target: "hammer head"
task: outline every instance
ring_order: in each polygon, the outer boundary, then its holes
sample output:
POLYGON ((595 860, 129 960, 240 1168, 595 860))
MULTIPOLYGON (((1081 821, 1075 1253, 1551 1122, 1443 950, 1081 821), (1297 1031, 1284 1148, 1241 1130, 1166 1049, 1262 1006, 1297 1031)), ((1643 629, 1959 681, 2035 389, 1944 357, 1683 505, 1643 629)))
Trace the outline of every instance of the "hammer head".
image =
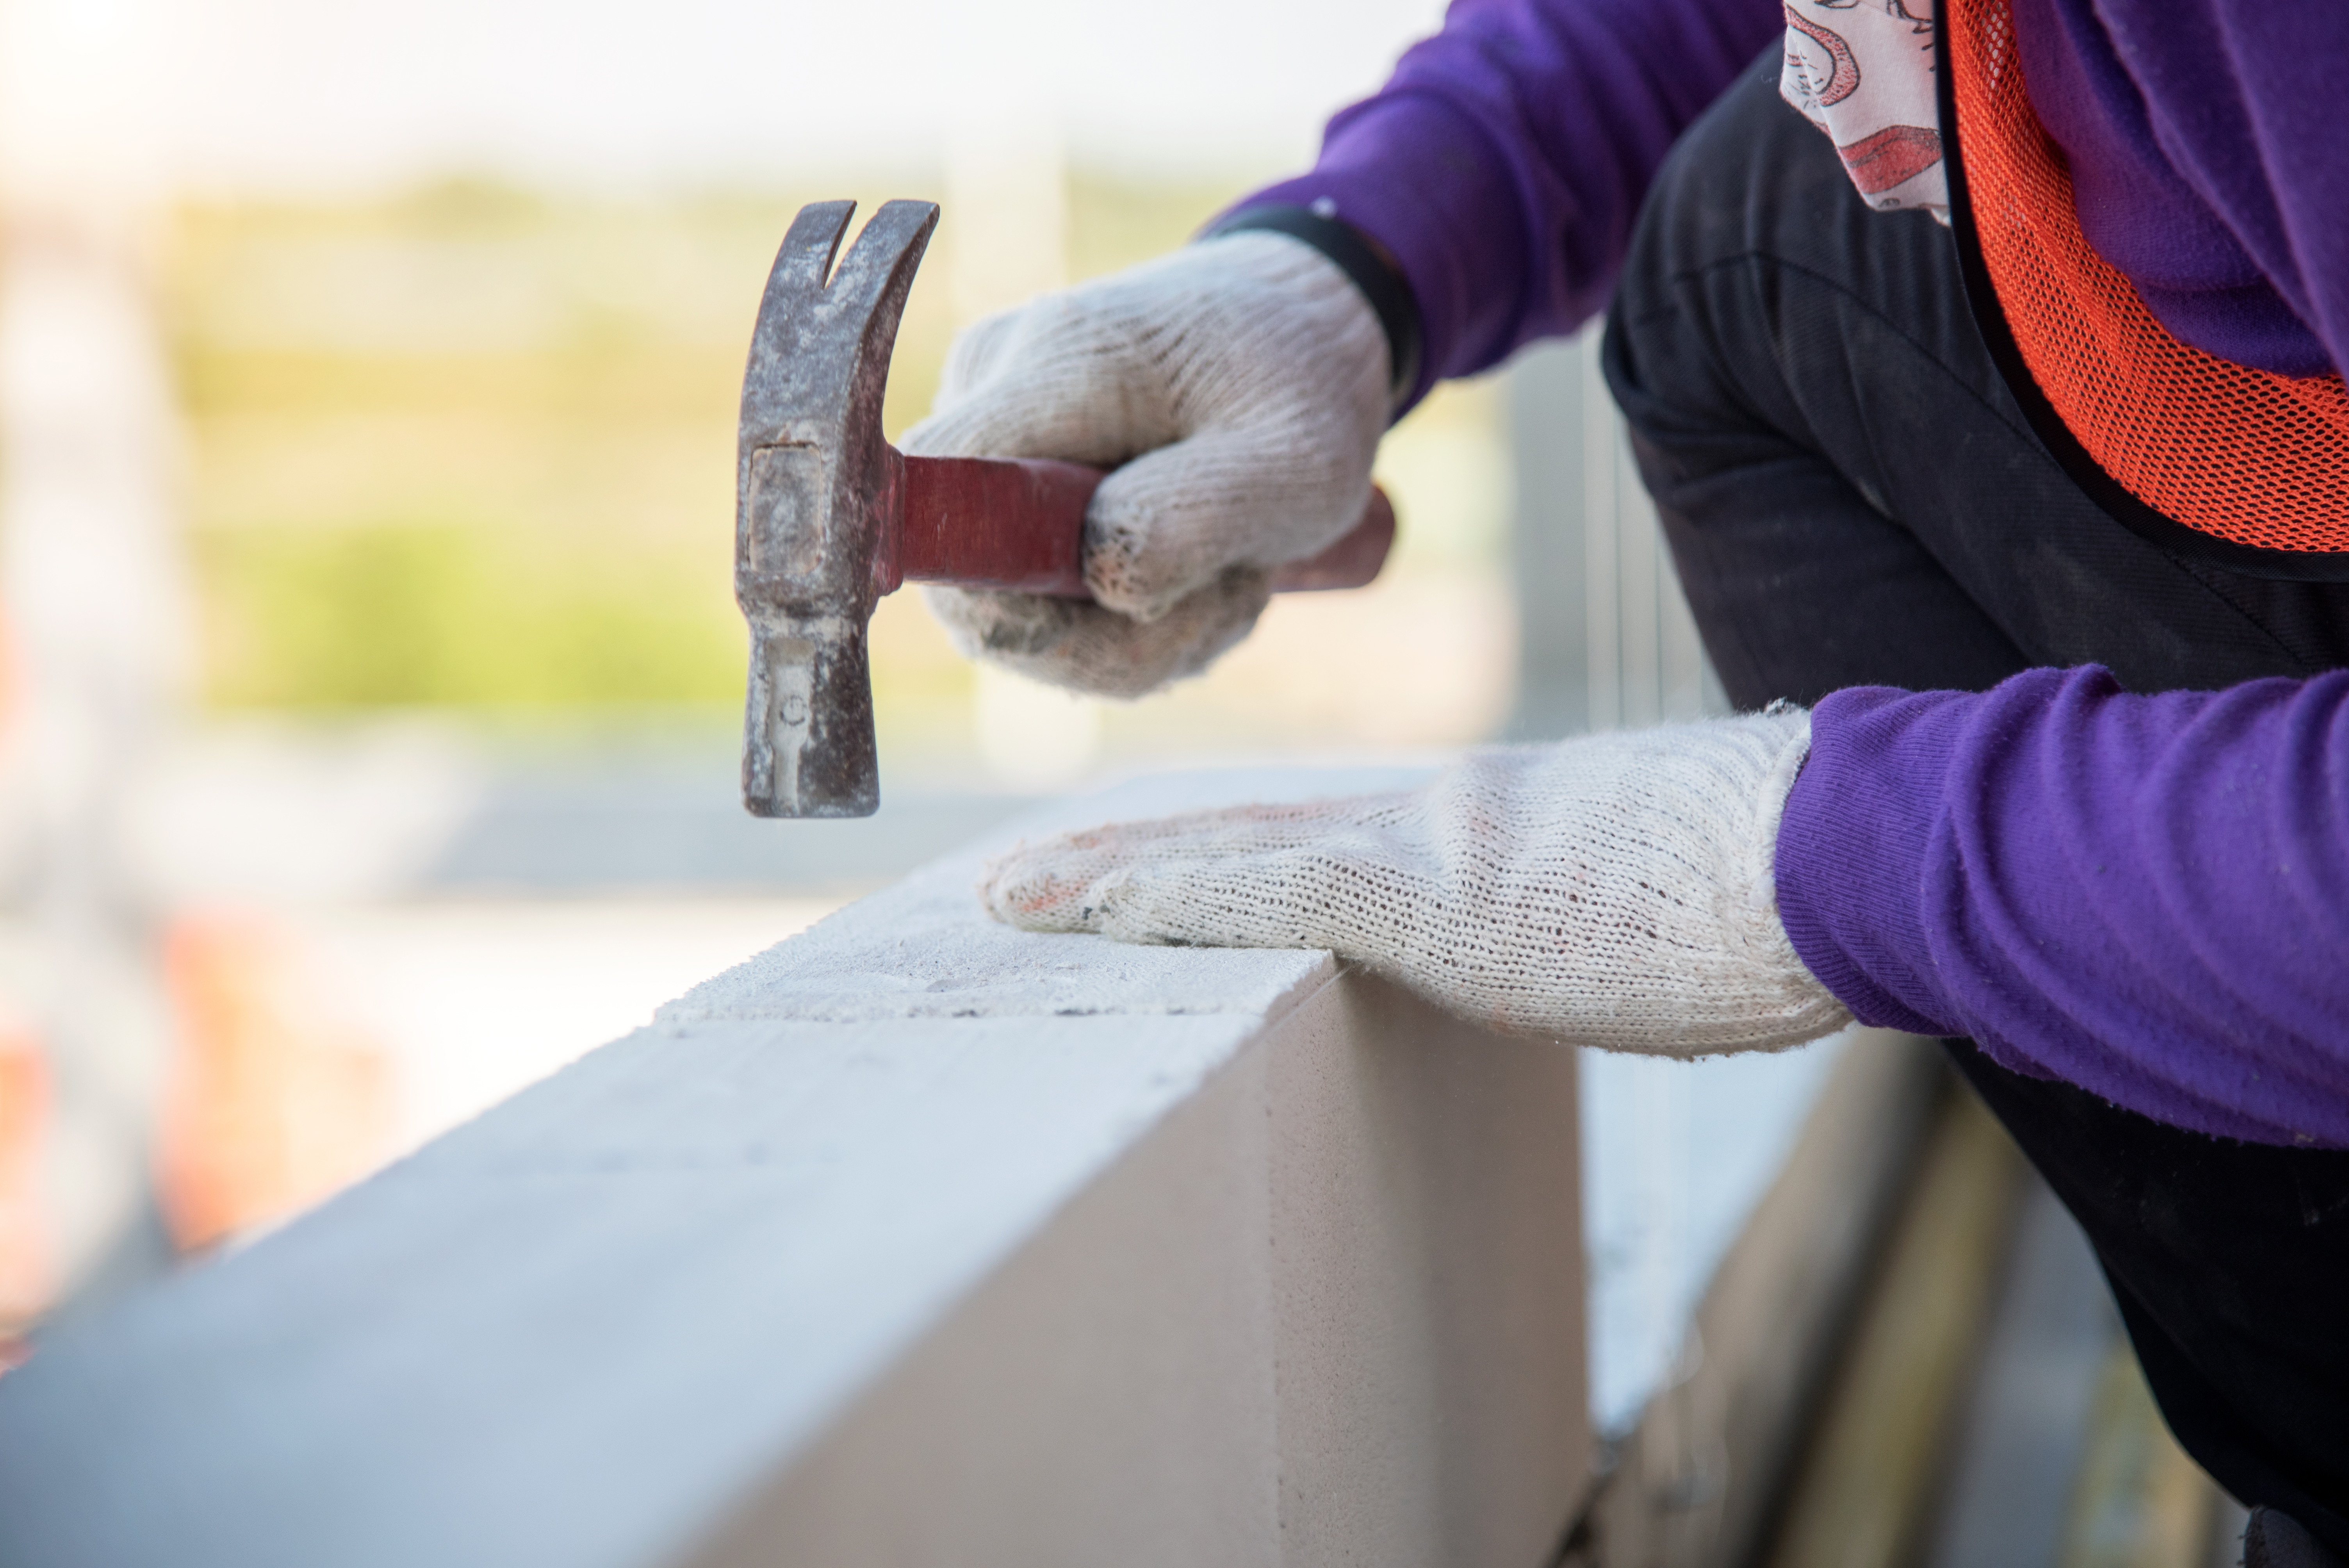
POLYGON ((888 363, 910 284, 938 217, 936 204, 895 200, 882 206, 834 271, 831 266, 855 206, 851 201, 810 204, 798 214, 776 258, 761 306, 743 387, 739 438, 735 596, 751 628, 743 769, 744 803, 761 817, 869 816, 878 806, 877 764, 866 647, 866 626, 884 583, 904 462, 883 437, 881 419, 888 363))

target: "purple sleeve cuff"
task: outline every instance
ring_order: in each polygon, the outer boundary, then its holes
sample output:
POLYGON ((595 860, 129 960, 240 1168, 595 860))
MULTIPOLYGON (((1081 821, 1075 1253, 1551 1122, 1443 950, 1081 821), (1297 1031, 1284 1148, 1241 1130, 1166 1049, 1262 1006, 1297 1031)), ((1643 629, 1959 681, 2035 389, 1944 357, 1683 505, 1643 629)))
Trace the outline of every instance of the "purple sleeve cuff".
POLYGON ((1372 237, 1396 259, 1420 308, 1422 368, 1402 406, 1416 404, 1437 380, 1478 367, 1477 346, 1510 341, 1515 308, 1525 294, 1526 250, 1517 203, 1508 188, 1506 161, 1489 148, 1473 122, 1436 99, 1395 91, 1342 112, 1330 125, 1322 158, 1311 172, 1257 191, 1234 209, 1279 202, 1314 207, 1372 237))
POLYGON ((1796 955, 1862 1024, 1926 1036, 1954 1036, 1965 1031, 1950 1021, 1913 925, 1876 924, 1868 914, 1920 879, 1938 820, 1915 789, 1915 779, 1945 777, 1954 748, 1961 694, 1906 694, 1888 688, 1858 688, 1832 695, 1814 710, 1812 748, 1786 803, 1775 855, 1780 914, 1796 955), (1889 744, 1899 748, 1898 769, 1873 765, 1889 744))
POLYGON ((2115 1103, 2172 1125, 2253 1141, 2349 1148, 2349 674, 2249 683, 2217 693, 2125 694, 2102 668, 2029 671, 1984 694, 1839 691, 1815 709, 1811 758, 1789 798, 1775 856, 1781 913, 1797 954, 1862 1021, 1928 1034, 1968 1035, 2009 1068, 2079 1084, 2115 1103))

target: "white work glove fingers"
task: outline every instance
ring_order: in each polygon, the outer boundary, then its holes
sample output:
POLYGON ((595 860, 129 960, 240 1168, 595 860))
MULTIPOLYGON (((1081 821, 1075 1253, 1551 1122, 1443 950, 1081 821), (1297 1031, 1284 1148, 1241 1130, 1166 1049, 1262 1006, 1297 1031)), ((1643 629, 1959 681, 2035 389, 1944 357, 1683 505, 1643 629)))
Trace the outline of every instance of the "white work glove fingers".
POLYGON ((1145 624, 1086 600, 928 586, 924 598, 958 650, 967 656, 987 659, 1033 679, 1068 690, 1123 700, 1134 700, 1174 681, 1198 674, 1250 630, 1270 597, 1267 573, 1234 566, 1186 596, 1156 619, 1145 624))
POLYGON ((992 868, 981 895, 997 918, 1038 930, 1091 931, 1129 941, 1321 947, 1368 964, 1451 1010, 1493 1027, 1619 1049, 1680 1056, 1794 1045, 1841 1027, 1849 1015, 1798 961, 1777 914, 1772 871, 1779 817, 1808 744, 1807 714, 1776 713, 1474 755, 1418 792, 1309 807, 1260 808, 1102 829, 1017 851, 992 868))
POLYGON ((1092 829, 1020 846, 989 864, 980 884, 980 899, 998 921, 1040 932, 1092 932, 1133 943, 1244 946, 1343 947, 1343 936, 1319 917, 1339 907, 1330 885, 1373 864, 1390 876, 1407 875, 1423 852, 1408 842, 1420 796, 1412 791, 1296 805, 1256 805, 1092 829))
POLYGON ((1084 565, 1087 584, 1100 603, 1141 620, 1154 619, 1232 562, 1270 567, 1309 556, 1341 535, 1358 520, 1370 496, 1372 444, 1358 447, 1296 438, 1292 421, 1264 417, 1195 435, 1143 456, 1109 476, 1094 495, 1086 517, 1084 565))

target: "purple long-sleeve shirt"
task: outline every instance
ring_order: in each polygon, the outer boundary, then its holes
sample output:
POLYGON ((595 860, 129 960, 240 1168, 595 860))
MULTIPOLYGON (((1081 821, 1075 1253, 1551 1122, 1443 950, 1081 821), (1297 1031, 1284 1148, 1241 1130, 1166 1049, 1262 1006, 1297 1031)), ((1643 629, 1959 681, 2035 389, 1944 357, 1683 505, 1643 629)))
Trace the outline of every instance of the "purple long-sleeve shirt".
MULTIPOLYGON (((2253 683, 2223 692, 2132 697, 2095 669, 2029 672, 1984 695, 1846 690, 1816 708, 1813 756, 1789 800, 1777 854, 1781 907, 1799 955, 1862 1020, 1930 1033, 1970 1034, 2007 1066, 2081 1084, 2117 1104, 2179 1126, 2260 1141, 2349 1146, 2349 675, 2253 683)), ((1783 29, 1778 0, 1455 0, 1442 33, 1408 52, 1382 92, 1333 119, 1316 168, 1241 203, 1326 201, 1396 256, 1421 307, 1426 384, 1493 366, 1523 342, 1571 330, 1604 304, 1647 184, 1675 138, 1783 29)), ((2338 77, 2349 65, 2349 6, 2337 0, 2012 0, 2017 40, 2036 111, 2072 164, 2083 231, 2177 336, 2220 356, 2289 375, 2320 374, 2349 362, 2349 138, 2337 128, 2338 77)))
POLYGON ((1970 1036, 2009 1068, 2085 1085, 2115 1103, 2176 1125, 2260 1141, 2349 1147, 2349 673, 2245 683, 2221 691, 2131 696, 2094 667, 2026 672, 1982 695, 1855 687, 1828 696, 1815 709, 1813 751, 1788 802, 1776 854, 1780 910, 1798 954, 1862 1021, 1923 1033, 1970 1036))
MULTIPOLYGON (((1648 182, 1671 142, 1785 27, 1779 0, 1455 0, 1441 33, 1407 51, 1381 92, 1332 119, 1316 168, 1243 203, 1334 201, 1340 216, 1389 247, 1412 284, 1424 320, 1423 382, 1488 367, 1527 341, 1568 331, 1604 304, 1648 182)), ((2082 230, 2178 337, 2224 357, 2291 375, 2318 374, 2349 362, 2349 141, 2338 125, 2339 77, 2349 63, 2349 6, 2337 0, 2012 0, 2017 42, 2035 110, 2073 164, 2082 230)))

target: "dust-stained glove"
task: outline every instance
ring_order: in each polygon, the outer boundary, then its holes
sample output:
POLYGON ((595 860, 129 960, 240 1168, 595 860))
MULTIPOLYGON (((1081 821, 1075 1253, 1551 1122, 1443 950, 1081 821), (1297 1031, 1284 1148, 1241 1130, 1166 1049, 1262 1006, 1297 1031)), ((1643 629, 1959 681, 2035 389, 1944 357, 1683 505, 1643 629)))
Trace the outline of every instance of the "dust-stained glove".
POLYGON ((1620 1050, 1676 1056, 1790 1047, 1841 1028, 1850 1016, 1797 959, 1776 912, 1773 867, 1778 821, 1809 744, 1808 714, 1782 708, 1765 714, 1474 754, 1418 790, 1298 805, 1256 806, 1092 830, 1016 850, 989 867, 980 895, 996 918, 1036 931, 1098 933, 1129 942, 1329 949, 1387 975, 1449 1010, 1492 1027, 1620 1050))
POLYGON ((1112 276, 1043 297, 974 325, 952 347, 932 415, 905 434, 903 449, 927 455, 1050 458, 1116 469, 1094 494, 1085 524, 1085 574, 1097 603, 940 588, 927 589, 928 601, 962 649, 1064 687, 1130 698, 1201 669, 1249 630, 1267 600, 1267 568, 1315 554, 1355 523, 1369 496, 1372 455, 1391 413, 1387 337, 1369 301, 1336 264, 1302 241, 1260 230, 1218 236, 1112 276))

